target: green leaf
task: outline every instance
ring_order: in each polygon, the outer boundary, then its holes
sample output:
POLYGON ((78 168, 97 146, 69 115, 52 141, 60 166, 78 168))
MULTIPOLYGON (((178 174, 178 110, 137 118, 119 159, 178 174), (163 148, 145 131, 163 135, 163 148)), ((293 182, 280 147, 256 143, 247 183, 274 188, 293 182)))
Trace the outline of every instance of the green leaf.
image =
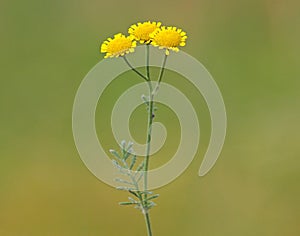
POLYGON ((132 147, 133 145, 134 144, 130 141, 129 141, 127 147, 126 151, 128 152, 132 147))
POLYGON ((139 166, 138 166, 136 170, 137 172, 141 171, 144 167, 144 163, 145 165, 144 161, 142 162, 141 162, 139 166))
POLYGON ((130 193, 137 197, 138 199, 139 197, 139 195, 137 193, 130 190, 129 189, 129 193, 130 193))
POLYGON ((150 209, 155 206, 157 205, 153 202, 148 202, 147 208, 150 209))
POLYGON ((115 181, 118 182, 131 185, 135 185, 133 183, 119 178, 116 178, 115 181))
POLYGON ((123 155, 123 160, 126 161, 131 154, 130 152, 125 152, 124 157, 123 155))
POLYGON ((125 150, 126 145, 126 141, 124 140, 122 140, 120 144, 121 144, 121 149, 124 150, 125 150))
POLYGON ((115 156, 116 158, 121 159, 121 158, 118 153, 118 152, 112 149, 109 150, 111 154, 115 156))
POLYGON ((140 175, 136 181, 137 183, 141 180, 144 175, 144 171, 140 171, 140 173, 139 171, 140 175))
POLYGON ((113 165, 117 168, 120 173, 124 175, 127 175, 127 170, 121 166, 120 165, 116 160, 112 160, 113 165))
POLYGON ((135 191, 139 191, 137 189, 128 187, 120 186, 116 187, 117 190, 129 191, 130 193, 130 191, 134 192, 135 191))
POLYGON ((143 194, 145 194, 149 195, 154 194, 150 191, 139 191, 143 194))
POLYGON ((156 195, 151 196, 144 200, 144 201, 148 201, 159 197, 159 194, 154 194, 156 195))
POLYGON ((131 171, 134 166, 136 162, 136 155, 133 155, 132 158, 131 163, 129 168, 131 171))
POLYGON ((135 205, 138 203, 126 202, 119 202, 119 205, 135 205))
POLYGON ((134 199, 130 197, 128 197, 129 201, 136 204, 141 204, 139 202, 134 199))
POLYGON ((141 98, 146 105, 149 106, 149 102, 146 96, 144 95, 142 95, 141 98))

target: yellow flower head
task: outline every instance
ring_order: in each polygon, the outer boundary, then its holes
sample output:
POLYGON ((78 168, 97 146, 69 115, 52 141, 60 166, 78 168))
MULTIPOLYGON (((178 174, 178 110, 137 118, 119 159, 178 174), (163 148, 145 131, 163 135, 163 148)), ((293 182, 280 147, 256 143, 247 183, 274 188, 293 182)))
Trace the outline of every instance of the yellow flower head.
POLYGON ((146 21, 148 22, 138 23, 133 25, 128 29, 128 33, 133 36, 136 40, 141 41, 139 42, 143 44, 146 43, 146 44, 150 43, 151 39, 150 34, 152 33, 161 26, 161 23, 159 22, 154 22, 146 21))
POLYGON ((164 26, 154 31, 150 36, 152 39, 151 45, 158 47, 161 49, 166 49, 166 55, 169 55, 169 50, 172 50, 178 52, 179 50, 178 46, 185 46, 185 42, 187 38, 186 33, 180 29, 178 29, 175 27, 164 27, 164 26))
POLYGON ((136 41, 133 41, 133 37, 131 36, 126 37, 126 36, 120 33, 115 35, 114 34, 114 38, 109 38, 102 43, 101 48, 101 53, 106 53, 105 58, 112 57, 116 57, 123 56, 128 53, 131 52, 133 52, 135 47, 136 47, 136 41))

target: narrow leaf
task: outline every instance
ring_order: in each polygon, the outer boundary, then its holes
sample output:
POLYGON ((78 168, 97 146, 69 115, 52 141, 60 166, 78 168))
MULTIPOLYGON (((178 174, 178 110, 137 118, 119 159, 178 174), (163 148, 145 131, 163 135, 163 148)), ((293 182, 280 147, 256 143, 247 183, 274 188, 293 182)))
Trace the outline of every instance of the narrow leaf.
POLYGON ((134 205, 138 203, 126 202, 119 202, 119 205, 134 205))
POLYGON ((151 196, 148 198, 143 201, 148 201, 159 197, 159 194, 158 194, 151 196))
POLYGON ((130 193, 137 197, 138 199, 139 197, 139 195, 137 193, 130 190, 129 189, 129 193, 130 193))
POLYGON ((134 199, 130 197, 128 197, 129 201, 136 204, 139 204, 139 202, 134 199))
POLYGON ((141 171, 144 167, 144 163, 145 165, 144 161, 142 162, 141 162, 139 166, 138 166, 136 170, 137 172, 141 171))
POLYGON ((131 185, 135 185, 134 184, 128 181, 118 178, 116 178, 115 181, 118 182, 131 185))
POLYGON ((141 98, 146 105, 148 106, 149 104, 149 102, 146 96, 143 94, 141 97, 141 98))
POLYGON ((144 172, 140 172, 139 171, 140 175, 136 181, 138 184, 139 182, 142 178, 144 176, 144 172))
POLYGON ((116 151, 112 149, 108 150, 110 151, 110 153, 119 159, 121 159, 121 158, 117 152, 118 151, 116 151))
POLYGON ((116 187, 117 190, 130 191, 128 192, 133 191, 131 192, 135 191, 139 191, 134 188, 127 187, 121 186, 118 187, 116 187))
POLYGON ((132 158, 131 163, 129 168, 131 171, 136 162, 136 155, 133 155, 132 158))

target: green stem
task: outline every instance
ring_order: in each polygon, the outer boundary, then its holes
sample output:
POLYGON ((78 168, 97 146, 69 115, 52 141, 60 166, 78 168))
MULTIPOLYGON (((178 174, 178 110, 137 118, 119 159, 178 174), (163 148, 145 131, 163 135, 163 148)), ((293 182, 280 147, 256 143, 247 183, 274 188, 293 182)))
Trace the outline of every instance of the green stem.
POLYGON ((159 88, 159 86, 161 82, 165 69, 165 67, 168 55, 165 55, 163 61, 159 76, 157 84, 154 90, 153 89, 154 94, 157 93, 157 92, 159 88))
MULTIPOLYGON (((151 135, 152 131, 153 115, 153 99, 154 97, 153 92, 153 88, 151 82, 150 75, 149 60, 150 56, 149 51, 149 45, 147 45, 146 48, 146 66, 148 82, 149 92, 149 97, 148 118, 147 131, 146 152, 146 156, 144 162, 145 162, 144 169, 144 189, 145 193, 144 195, 144 199, 147 199, 148 182, 148 175, 149 161, 150 153, 151 135)), ((145 216, 145 221, 147 229, 148 236, 152 236, 150 218, 147 207, 148 203, 147 200, 144 203, 145 207, 144 218, 145 216)))
MULTIPOLYGON (((123 56, 124 60, 129 67, 137 74, 146 81, 147 81, 149 89, 149 103, 147 131, 146 152, 146 156, 144 162, 145 162, 144 169, 144 190, 145 192, 142 200, 141 194, 140 196, 140 200, 143 207, 143 212, 147 229, 148 236, 152 236, 150 217, 148 210, 147 192, 148 188, 148 169, 149 165, 150 149, 151 139, 153 118, 153 109, 154 97, 153 88, 151 82, 150 75, 149 58, 150 60, 149 49, 149 45, 147 45, 146 50, 146 73, 147 75, 145 76, 133 67, 125 56, 123 56)), ((162 69, 159 76, 159 82, 161 81, 163 73, 163 69, 162 69)), ((164 69, 166 61, 165 63, 166 57, 163 64, 164 69)))
MULTIPOLYGON (((149 90, 149 102, 148 119, 147 132, 146 149, 146 153, 144 169, 144 190, 147 191, 148 183, 148 173, 147 175, 149 163, 151 138, 152 131, 153 115, 153 98, 154 98, 152 85, 150 80, 149 82, 148 82, 149 90)), ((145 198, 147 198, 147 194, 145 194, 145 198)))
POLYGON ((152 232, 151 228, 150 217, 148 212, 147 211, 144 215, 147 228, 147 230, 148 236, 152 236, 152 232))
POLYGON ((127 65, 136 73, 146 81, 148 82, 149 81, 147 77, 146 77, 132 66, 126 57, 126 55, 124 55, 123 58, 127 65))
MULTIPOLYGON (((158 80, 158 82, 154 91, 153 89, 149 75, 149 49, 147 49, 147 72, 149 91, 149 103, 147 133, 147 138, 146 153, 144 169, 144 189, 145 193, 144 195, 144 199, 147 199, 147 193, 146 193, 148 189, 148 171, 149 165, 150 151, 151 143, 152 125, 154 116, 153 112, 153 108, 155 92, 157 92, 158 89, 164 73, 167 57, 167 55, 164 57, 158 80)), ((146 200, 144 203, 146 208, 144 213, 145 217, 145 220, 147 228, 148 236, 152 236, 150 218, 147 207, 148 203, 148 201, 146 200)))
POLYGON ((150 69, 149 65, 150 57, 149 48, 149 44, 147 44, 146 47, 146 62, 147 68, 146 66, 147 73, 147 77, 149 81, 150 79, 150 69))

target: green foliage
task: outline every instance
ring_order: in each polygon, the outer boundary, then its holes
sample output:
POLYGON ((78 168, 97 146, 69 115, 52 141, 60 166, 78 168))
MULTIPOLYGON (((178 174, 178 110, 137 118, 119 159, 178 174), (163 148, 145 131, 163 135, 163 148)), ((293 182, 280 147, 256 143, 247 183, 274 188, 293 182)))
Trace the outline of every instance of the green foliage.
POLYGON ((131 205, 140 210, 145 214, 151 208, 156 205, 152 200, 156 199, 160 194, 154 194, 146 189, 142 189, 140 186, 140 183, 143 178, 145 172, 144 170, 145 164, 145 160, 138 164, 137 161, 137 157, 132 148, 133 144, 132 142, 128 142, 128 144, 124 141, 122 141, 120 147, 120 153, 115 150, 110 150, 111 154, 115 157, 112 161, 113 164, 116 168, 125 178, 116 178, 115 181, 123 185, 122 186, 118 186, 116 190, 126 191, 134 197, 128 197, 129 201, 123 202, 118 203, 125 206, 131 205))

